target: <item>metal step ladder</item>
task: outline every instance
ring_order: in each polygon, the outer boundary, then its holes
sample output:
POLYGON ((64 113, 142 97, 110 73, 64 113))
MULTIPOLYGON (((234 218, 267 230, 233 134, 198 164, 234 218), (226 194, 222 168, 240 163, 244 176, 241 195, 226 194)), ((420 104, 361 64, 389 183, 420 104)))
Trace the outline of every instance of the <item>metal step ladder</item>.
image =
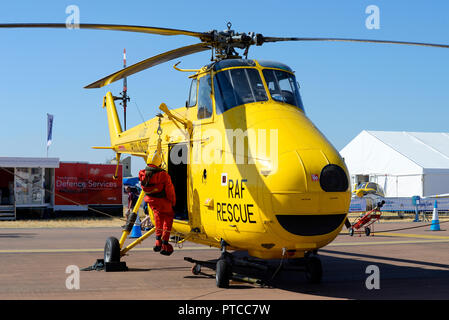
POLYGON ((0 220, 16 220, 16 208, 15 204, 11 205, 0 205, 0 220))

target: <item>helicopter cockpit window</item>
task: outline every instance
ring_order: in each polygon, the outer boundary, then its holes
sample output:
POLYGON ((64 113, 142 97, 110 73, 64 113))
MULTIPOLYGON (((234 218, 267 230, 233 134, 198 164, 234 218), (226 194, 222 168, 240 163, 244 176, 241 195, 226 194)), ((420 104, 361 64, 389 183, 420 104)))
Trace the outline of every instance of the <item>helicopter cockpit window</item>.
POLYGON ((191 83, 189 95, 189 99, 187 105, 187 107, 192 107, 196 105, 197 99, 197 79, 193 79, 191 83))
POLYGON ((286 72, 278 70, 269 69, 265 69, 263 72, 264 77, 273 100, 285 103, 296 106, 303 110, 304 110, 297 83, 293 74, 286 72))
POLYGON ((209 74, 199 79, 198 102, 198 108, 197 119, 203 119, 211 117, 213 112, 211 94, 212 94, 211 83, 211 78, 209 74))
POLYGON ((249 103, 268 100, 259 72, 255 69, 247 68, 241 68, 237 69, 229 69, 217 73, 214 78, 214 85, 216 109, 216 113, 220 114, 236 106, 249 103))

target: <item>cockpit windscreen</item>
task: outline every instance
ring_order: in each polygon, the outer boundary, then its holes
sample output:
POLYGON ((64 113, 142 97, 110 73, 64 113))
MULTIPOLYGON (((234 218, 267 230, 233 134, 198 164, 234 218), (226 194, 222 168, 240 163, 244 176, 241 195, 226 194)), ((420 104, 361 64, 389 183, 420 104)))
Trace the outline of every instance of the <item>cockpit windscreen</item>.
POLYGON ((236 106, 253 102, 266 101, 268 100, 263 83, 257 70, 250 68, 239 68, 237 69, 229 69, 217 73, 214 78, 214 85, 216 109, 216 113, 220 114, 236 106))

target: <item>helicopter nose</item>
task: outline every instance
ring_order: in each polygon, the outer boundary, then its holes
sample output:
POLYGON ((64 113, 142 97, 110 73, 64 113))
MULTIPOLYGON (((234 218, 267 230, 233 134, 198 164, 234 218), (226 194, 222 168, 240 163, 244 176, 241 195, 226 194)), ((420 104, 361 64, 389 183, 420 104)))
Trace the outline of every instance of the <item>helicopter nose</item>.
POLYGON ((349 185, 348 176, 342 167, 344 165, 336 153, 330 154, 318 149, 308 149, 306 150, 294 150, 286 152, 279 156, 277 171, 273 174, 266 177, 265 182, 265 186, 274 199, 273 203, 274 211, 281 211, 290 213, 311 213, 315 212, 324 213, 327 209, 325 202, 330 199, 336 199, 340 197, 337 193, 346 193, 349 185), (290 199, 294 199, 295 205, 291 206, 287 205, 290 199))
MULTIPOLYGON (((246 114, 247 127, 256 130, 265 130, 267 138, 269 132, 270 140, 269 144, 261 154, 266 156, 267 161, 255 161, 258 173, 260 190, 263 201, 266 226, 281 238, 291 243, 287 246, 299 246, 305 236, 309 237, 308 241, 313 244, 307 248, 319 247, 331 241, 338 233, 345 220, 349 207, 351 194, 348 188, 349 184, 347 169, 343 159, 338 152, 305 114, 279 104, 270 104, 263 108, 252 106, 247 107, 246 114), (294 244, 290 242, 292 235, 299 236, 294 244)), ((248 145, 258 145, 254 135, 248 135, 248 145)))
POLYGON ((348 189, 349 183, 347 170, 343 160, 338 152, 310 121, 305 117, 297 117, 294 124, 293 119, 285 117, 280 120, 272 119, 268 125, 265 121, 264 126, 274 126, 278 129, 279 147, 277 162, 273 161, 273 170, 265 175, 260 169, 264 186, 264 203, 271 204, 271 214, 275 231, 280 237, 283 233, 285 240, 292 235, 304 237, 316 236, 317 246, 320 241, 326 242, 339 232, 339 227, 343 225, 349 208, 351 194, 348 189))
POLYGON ((335 231, 343 223, 347 213, 350 195, 348 191, 348 176, 342 167, 343 163, 328 163, 332 155, 327 155, 321 150, 295 150, 285 154, 280 159, 278 172, 269 179, 266 179, 268 189, 271 197, 272 211, 277 221, 283 230, 298 236, 321 236, 335 231))

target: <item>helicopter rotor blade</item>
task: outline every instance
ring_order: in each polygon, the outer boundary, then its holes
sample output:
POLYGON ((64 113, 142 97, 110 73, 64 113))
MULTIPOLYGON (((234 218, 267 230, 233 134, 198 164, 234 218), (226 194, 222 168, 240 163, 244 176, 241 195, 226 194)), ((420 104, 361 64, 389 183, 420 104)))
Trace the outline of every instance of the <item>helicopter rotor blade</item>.
POLYGON ((124 25, 102 24, 75 24, 53 23, 13 23, 11 24, 0 24, 0 28, 62 28, 71 29, 75 28, 86 29, 111 30, 120 31, 137 32, 142 33, 164 35, 168 36, 177 35, 182 35, 193 36, 201 39, 207 40, 210 35, 207 33, 203 33, 185 30, 177 29, 154 27, 146 26, 124 25))
POLYGON ((423 46, 434 47, 445 48, 449 48, 449 45, 439 44, 428 43, 414 42, 399 41, 383 40, 363 39, 341 38, 308 38, 286 37, 267 37, 263 36, 262 43, 268 42, 291 41, 325 41, 348 42, 359 42, 372 43, 393 44, 408 45, 423 46))
POLYGON ((211 49, 207 43, 199 43, 197 44, 191 45, 165 52, 160 54, 141 61, 137 63, 107 76, 84 87, 85 88, 99 88, 121 79, 122 79, 136 73, 157 65, 177 58, 196 53, 211 49))

